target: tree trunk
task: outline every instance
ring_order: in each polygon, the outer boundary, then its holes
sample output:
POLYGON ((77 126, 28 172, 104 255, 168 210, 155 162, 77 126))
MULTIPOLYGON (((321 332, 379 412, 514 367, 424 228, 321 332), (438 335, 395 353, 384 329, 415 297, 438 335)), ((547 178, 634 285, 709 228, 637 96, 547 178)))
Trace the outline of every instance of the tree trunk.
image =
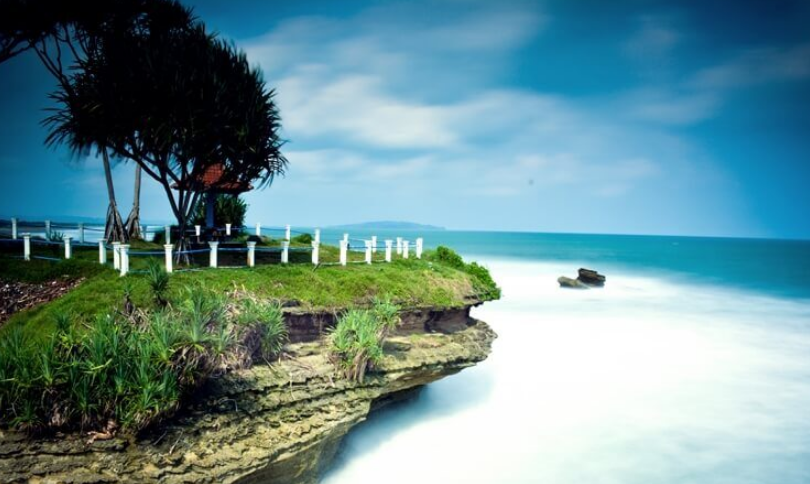
POLYGON ((133 205, 126 222, 126 230, 130 238, 135 239, 142 239, 143 237, 141 232, 139 212, 139 205, 141 185, 141 167, 136 165, 134 190, 133 199, 133 205))
POLYGON ((122 219, 117 207, 115 196, 110 163, 108 153, 106 147, 101 149, 108 193, 109 203, 106 220, 105 229, 105 238, 108 242, 126 242, 128 239, 126 230, 122 219))

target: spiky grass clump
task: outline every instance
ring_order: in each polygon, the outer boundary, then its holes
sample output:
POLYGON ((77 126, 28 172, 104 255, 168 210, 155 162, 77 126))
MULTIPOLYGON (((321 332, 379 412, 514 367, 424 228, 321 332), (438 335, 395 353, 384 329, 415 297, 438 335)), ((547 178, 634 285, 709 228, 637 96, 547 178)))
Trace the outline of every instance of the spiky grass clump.
MULTIPOLYGON (((283 319, 282 306, 276 302, 259 301, 249 296, 241 300, 237 321, 243 329, 244 340, 250 339, 252 336, 258 339, 258 344, 254 343, 253 347, 258 350, 254 355, 267 360, 279 354, 288 336, 287 329, 283 319), (250 331, 254 331, 256 335, 250 335, 250 331)), ((247 347, 249 341, 244 341, 247 347)))
POLYGON ((169 275, 162 265, 150 260, 147 270, 147 278, 155 302, 160 308, 167 304, 166 296, 169 284, 169 275))
POLYGON ((382 359, 384 342, 388 334, 399 322, 399 307, 391 302, 390 298, 376 299, 371 310, 351 309, 341 316, 336 326, 330 335, 330 341, 332 348, 333 361, 346 378, 362 383, 367 371, 379 363, 382 359))

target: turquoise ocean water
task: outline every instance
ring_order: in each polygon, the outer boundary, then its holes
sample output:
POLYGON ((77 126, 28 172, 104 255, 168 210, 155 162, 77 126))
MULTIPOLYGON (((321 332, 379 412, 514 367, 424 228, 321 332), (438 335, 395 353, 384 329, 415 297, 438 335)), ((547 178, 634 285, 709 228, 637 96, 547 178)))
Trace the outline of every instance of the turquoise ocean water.
MULTIPOLYGON (((474 309, 473 316, 488 322, 499 335, 488 361, 428 386, 416 399, 372 416, 346 439, 336 467, 324 478, 327 483, 399 482, 446 483, 751 483, 800 484, 810 480, 810 242, 742 239, 442 231, 419 233, 377 233, 380 239, 401 235, 411 240, 423 235, 426 247, 444 244, 488 266, 503 290, 503 298, 474 309), (561 275, 575 276, 578 267, 590 267, 608 275, 604 290, 575 291, 558 289, 556 278, 561 275)), ((339 231, 323 231, 324 241, 341 237, 339 231)), ((364 238, 371 234, 355 231, 350 237, 364 238)))

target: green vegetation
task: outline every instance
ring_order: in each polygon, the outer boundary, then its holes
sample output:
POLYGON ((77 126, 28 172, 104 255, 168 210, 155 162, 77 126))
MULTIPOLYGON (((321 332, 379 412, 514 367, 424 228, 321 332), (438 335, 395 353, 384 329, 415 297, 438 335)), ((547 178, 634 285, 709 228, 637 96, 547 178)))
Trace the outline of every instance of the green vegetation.
POLYGON ((464 272, 473 277, 474 285, 477 294, 484 300, 498 300, 501 296, 501 291, 494 281, 486 268, 475 262, 465 263, 461 257, 456 252, 449 248, 444 246, 440 246, 434 251, 426 254, 426 258, 437 261, 464 272))
POLYGON ((0 341, 0 424, 34 432, 44 430, 102 428, 109 430, 120 427, 136 431, 170 416, 180 406, 181 400, 213 374, 250 366, 257 357, 268 359, 279 352, 286 338, 280 307, 237 295, 229 306, 223 296, 200 285, 193 285, 183 291, 183 299, 173 301, 175 309, 137 311, 127 315, 117 312, 96 317, 89 325, 79 326, 65 313, 57 314, 54 320, 54 330, 44 344, 35 340, 20 326, 10 329, 0 341))
POLYGON ((399 307, 391 302, 391 298, 387 297, 383 299, 375 299, 372 308, 367 310, 355 309, 350 309, 340 317, 336 326, 329 336, 334 363, 346 378, 362 383, 366 373, 370 369, 382 359, 384 342, 388 334, 399 322, 399 307))
MULTIPOLYGON (((236 227, 243 226, 248 206, 246 202, 238 196, 227 194, 218 194, 214 207, 214 222, 217 227, 222 227, 229 223, 236 227)), ((192 224, 197 225, 206 226, 206 207, 204 202, 200 202, 193 216, 192 224)))

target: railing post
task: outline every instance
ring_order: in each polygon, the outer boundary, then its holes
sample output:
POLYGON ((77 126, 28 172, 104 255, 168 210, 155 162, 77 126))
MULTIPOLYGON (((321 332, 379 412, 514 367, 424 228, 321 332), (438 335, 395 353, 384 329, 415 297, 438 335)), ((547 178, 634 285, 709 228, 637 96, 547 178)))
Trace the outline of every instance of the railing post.
POLYGON ((18 238, 17 235, 17 218, 13 218, 11 219, 12 227, 12 239, 15 240, 18 238))
POLYGON ((201 235, 201 226, 199 225, 195 225, 195 236, 199 238, 201 235))
POLYGON ((86 243, 85 242, 85 235, 84 224, 79 222, 78 226, 79 236, 79 242, 82 244, 86 243))
POLYGON ((165 227, 164 225, 165 243, 170 245, 171 241, 171 227, 167 224, 165 227))
POLYGON ((173 244, 164 244, 165 258, 165 268, 167 273, 173 273, 173 255, 172 257, 173 244))
POLYGON ((377 252, 377 236, 375 235, 374 234, 371 238, 371 240, 372 252, 375 253, 377 252))
POLYGON ((218 246, 219 242, 209 242, 210 252, 210 267, 217 268, 218 264, 218 246))
POLYGON ((291 227, 289 224, 285 226, 285 240, 290 241, 291 239, 291 227))
POLYGON ((51 222, 50 220, 46 220, 44 221, 45 227, 45 238, 49 240, 51 235, 51 222))
POLYGON ((70 236, 66 236, 62 239, 64 240, 65 252, 65 259, 70 259, 72 255, 72 251, 71 238, 70 236))
POLYGON ((423 250, 423 238, 420 237, 416 239, 416 257, 417 259, 421 259, 423 250))
POLYGON ((255 226, 255 235, 257 236, 261 236, 261 224, 259 223, 258 222, 255 226))
POLYGON ((126 276, 129 270, 129 255, 128 251, 130 246, 127 244, 120 244, 119 248, 120 252, 120 276, 126 276))
POLYGON ((31 237, 30 233, 25 233, 24 235, 23 233, 24 247, 24 260, 26 261, 30 261, 31 257, 31 237))
POLYGON ((409 241, 405 240, 403 241, 402 254, 402 255, 404 259, 408 259, 409 257, 409 241))
POLYGON ((256 241, 247 241, 247 263, 248 267, 255 267, 255 253, 256 241))
POLYGON ((344 233, 343 238, 343 243, 344 241, 347 245, 348 247, 349 235, 348 233, 344 233))
POLYGON ((226 236, 231 236, 231 229, 232 225, 231 223, 227 223, 225 224, 226 232, 226 236))
POLYGON ((320 241, 320 229, 317 229, 317 227, 314 231, 314 242, 318 243, 319 245, 320 241))
POLYGON ((396 251, 397 255, 401 255, 402 253, 402 246, 403 238, 401 237, 396 237, 396 251))
POLYGON ((121 242, 112 242, 113 258, 113 265, 114 269, 119 270, 121 266, 121 255, 120 250, 121 242))
POLYGON ((287 240, 283 241, 282 242, 281 264, 287 264, 289 261, 289 248, 290 242, 287 240))
POLYGON ((365 245, 365 261, 368 265, 372 263, 372 245, 370 240, 366 240, 364 241, 365 245))
POLYGON ((318 265, 319 263, 319 241, 313 241, 312 244, 313 249, 312 250, 312 261, 313 265, 318 265))
POLYGON ((106 239, 101 238, 98 243, 99 249, 99 263, 102 265, 106 264, 107 259, 106 240, 106 239))
POLYGON ((385 261, 389 263, 391 262, 392 258, 392 250, 393 240, 389 239, 385 241, 385 261))
POLYGON ((346 240, 344 239, 339 242, 340 250, 340 264, 344 266, 348 265, 347 264, 347 254, 348 244, 346 240))

